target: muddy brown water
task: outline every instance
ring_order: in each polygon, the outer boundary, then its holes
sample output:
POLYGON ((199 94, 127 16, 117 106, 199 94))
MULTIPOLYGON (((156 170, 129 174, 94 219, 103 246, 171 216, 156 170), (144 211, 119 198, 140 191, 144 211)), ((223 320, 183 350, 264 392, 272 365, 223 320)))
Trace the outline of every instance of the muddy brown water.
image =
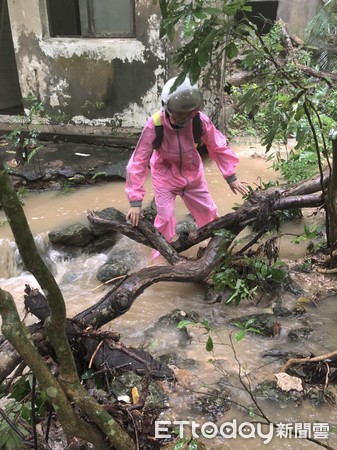
MULTIPOLYGON (((231 399, 239 404, 248 405, 251 401, 238 379, 238 361, 249 376, 252 386, 265 379, 273 379, 280 366, 278 362, 270 363, 262 357, 263 352, 272 348, 311 351, 316 355, 335 350, 336 322, 337 317, 336 298, 332 297, 317 306, 309 305, 307 309, 307 318, 314 326, 314 333, 308 340, 300 343, 290 343, 286 333, 297 324, 295 320, 282 320, 281 335, 270 340, 256 335, 250 335, 232 346, 233 330, 225 324, 228 319, 259 311, 270 311, 270 305, 256 305, 243 301, 239 306, 218 304, 205 304, 203 287, 193 283, 158 283, 147 289, 137 300, 126 314, 110 323, 107 328, 120 333, 124 343, 135 346, 144 345, 155 356, 175 352, 183 359, 193 359, 197 367, 188 369, 176 369, 178 384, 170 388, 170 408, 162 419, 195 421, 202 423, 212 420, 202 414, 195 406, 197 392, 203 391, 206 385, 216 387, 220 378, 226 378, 231 394, 231 399), (162 316, 176 308, 197 312, 202 320, 207 319, 214 329, 211 335, 215 345, 214 355, 205 350, 206 336, 203 327, 194 327, 190 329, 193 339, 189 346, 180 347, 175 330, 156 333, 148 342, 145 332, 162 316)), ((80 256, 74 260, 66 261, 48 246, 47 232, 60 226, 78 221, 86 223, 86 210, 98 210, 112 206, 126 213, 128 206, 124 191, 124 182, 116 182, 84 188, 68 194, 56 192, 30 193, 24 200, 24 210, 33 234, 42 252, 52 263, 53 270, 64 296, 69 318, 102 298, 108 287, 100 285, 96 277, 96 269, 105 262, 107 255, 80 256)), ((26 283, 38 288, 34 278, 18 266, 16 249, 9 226, 5 224, 0 229, 0 287, 14 295, 19 311, 23 313, 23 290, 26 283)), ((275 423, 314 424, 321 422, 337 423, 337 409, 328 403, 318 409, 305 402, 297 407, 293 405, 281 408, 277 402, 262 401, 263 410, 275 423)), ((246 429, 246 438, 239 435, 236 439, 217 437, 205 440, 207 449, 306 449, 320 448, 315 444, 304 439, 277 437, 275 433, 268 444, 255 429, 255 438, 246 429)), ((263 151, 256 143, 232 145, 241 159, 237 171, 239 179, 247 181, 253 187, 278 177, 263 156, 263 151)), ((221 215, 231 211, 234 203, 241 203, 241 197, 232 194, 213 161, 207 161, 204 166, 209 187, 221 215)), ((151 264, 149 249, 126 238, 122 238, 116 246, 125 249, 137 249, 138 259, 136 270, 151 264)), ((281 241, 281 257, 293 260, 304 256, 306 243, 295 245, 290 237, 281 241)), ((223 417, 218 418, 218 426, 225 422, 237 420, 239 424, 249 420, 247 413, 242 407, 233 405, 230 411, 223 417)), ((286 225, 285 232, 290 233, 303 233, 304 221, 286 225)), ((178 198, 176 211, 178 219, 185 217, 186 209, 178 198)), ((146 183, 146 194, 145 203, 151 201, 153 194, 149 178, 146 183)), ((291 294, 285 294, 283 301, 285 306, 293 307, 295 299, 291 294)), ((328 444, 337 449, 337 440, 334 433, 330 432, 328 444)), ((186 253, 192 255, 197 251, 194 247, 186 253)), ((315 219, 310 216, 305 220, 309 223, 315 219)), ((27 317, 27 323, 34 322, 33 318, 27 317)), ((0 221, 6 219, 1 211, 0 221)), ((312 292, 319 287, 313 285, 312 292)))

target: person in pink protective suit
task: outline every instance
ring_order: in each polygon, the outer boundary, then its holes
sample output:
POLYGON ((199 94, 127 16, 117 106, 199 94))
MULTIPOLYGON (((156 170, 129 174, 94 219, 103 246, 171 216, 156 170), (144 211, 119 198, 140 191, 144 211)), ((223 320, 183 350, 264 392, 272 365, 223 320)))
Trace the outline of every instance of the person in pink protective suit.
POLYGON ((163 139, 158 149, 154 150, 153 146, 156 136, 154 116, 148 119, 135 149, 127 165, 126 192, 130 205, 127 218, 134 226, 138 225, 141 213, 142 201, 145 193, 144 184, 150 165, 157 212, 154 225, 163 236, 170 242, 175 236, 176 219, 174 212, 176 195, 180 196, 199 227, 203 226, 218 217, 217 208, 209 192, 205 178, 202 160, 195 146, 192 123, 192 118, 199 113, 202 126, 201 140, 207 147, 209 155, 216 163, 232 191, 243 195, 249 192, 247 187, 236 178, 235 169, 238 163, 238 159, 228 144, 225 136, 218 130, 204 113, 200 112, 203 102, 202 96, 196 85, 192 86, 188 78, 171 93, 176 77, 165 84, 162 94, 162 108, 160 112, 160 121, 163 127, 163 139))

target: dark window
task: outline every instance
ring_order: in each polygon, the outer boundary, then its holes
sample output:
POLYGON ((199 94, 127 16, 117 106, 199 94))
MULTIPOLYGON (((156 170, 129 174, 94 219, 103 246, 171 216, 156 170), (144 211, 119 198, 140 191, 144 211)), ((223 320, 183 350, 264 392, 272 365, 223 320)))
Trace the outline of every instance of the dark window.
POLYGON ((134 0, 47 0, 47 6, 50 37, 71 37, 75 36, 90 37, 134 37, 134 0))
MULTIPOLYGON (((251 1, 246 4, 249 6, 251 6, 252 10, 251 12, 245 12, 245 16, 253 23, 257 26, 258 30, 261 35, 268 33, 272 27, 272 23, 276 20, 279 1, 274 0, 264 1, 251 1)), ((244 14, 240 13, 236 16, 236 20, 242 20, 244 14)))

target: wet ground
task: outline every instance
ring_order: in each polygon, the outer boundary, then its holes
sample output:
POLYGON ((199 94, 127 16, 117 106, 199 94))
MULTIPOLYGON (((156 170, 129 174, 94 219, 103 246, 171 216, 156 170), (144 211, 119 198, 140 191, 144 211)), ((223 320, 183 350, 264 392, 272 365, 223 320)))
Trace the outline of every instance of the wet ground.
POLYGON ((8 167, 8 172, 13 178, 16 187, 24 186, 31 189, 54 188, 60 188, 59 183, 65 182, 70 185, 92 184, 98 181, 109 181, 117 179, 125 179, 125 168, 138 138, 136 135, 128 138, 121 138, 119 143, 112 142, 109 138, 89 136, 59 136, 52 140, 41 140, 38 144, 39 149, 27 148, 28 155, 35 153, 28 162, 20 163, 22 148, 13 148, 4 134, 0 141, 0 158, 8 167))

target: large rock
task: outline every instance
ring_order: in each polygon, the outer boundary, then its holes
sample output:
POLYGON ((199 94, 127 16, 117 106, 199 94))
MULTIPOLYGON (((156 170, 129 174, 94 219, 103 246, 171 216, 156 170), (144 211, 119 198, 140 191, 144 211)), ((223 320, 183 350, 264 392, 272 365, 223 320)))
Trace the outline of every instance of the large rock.
MULTIPOLYGON (((48 236, 50 241, 55 245, 66 247, 78 247, 82 249, 85 248, 86 253, 99 253, 112 248, 116 243, 120 235, 115 231, 106 229, 101 227, 96 227, 90 224, 87 226, 81 223, 75 223, 49 232, 48 236)), ((96 214, 103 218, 114 221, 126 222, 125 215, 121 212, 112 207, 96 212, 96 214)))
POLYGON ((113 279, 127 274, 131 269, 134 265, 137 260, 136 252, 123 250, 121 250, 116 252, 112 252, 106 263, 99 268, 97 274, 97 279, 103 283, 113 279))
POLYGON ((60 245, 82 247, 86 247, 94 238, 94 234, 89 228, 79 222, 74 224, 57 229, 59 230, 50 231, 48 234, 49 239, 53 244, 60 245))
POLYGON ((228 324, 237 326, 238 323, 240 327, 240 325, 244 328, 248 321, 252 323, 250 326, 259 331, 262 335, 269 337, 274 335, 274 325, 276 321, 276 318, 274 314, 266 313, 247 315, 237 318, 230 320, 228 324))

